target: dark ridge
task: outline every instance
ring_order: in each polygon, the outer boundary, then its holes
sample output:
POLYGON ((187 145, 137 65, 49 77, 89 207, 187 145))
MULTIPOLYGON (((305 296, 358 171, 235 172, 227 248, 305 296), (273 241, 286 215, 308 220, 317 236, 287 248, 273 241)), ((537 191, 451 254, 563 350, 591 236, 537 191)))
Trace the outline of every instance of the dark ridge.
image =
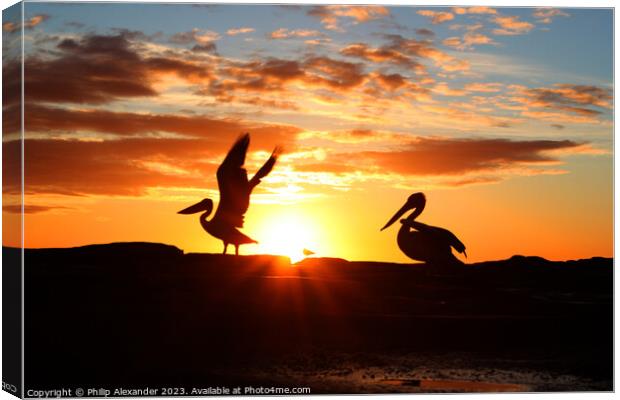
MULTIPOLYGON (((611 390, 613 359, 613 259, 598 258, 564 262, 550 262, 538 257, 517 256, 504 260, 447 268, 431 265, 349 261, 331 258, 310 258, 293 265, 287 257, 264 255, 242 256, 184 253, 177 247, 154 243, 117 243, 63 249, 25 249, 25 341, 26 387, 47 388, 57 387, 149 385, 198 386, 303 385, 303 380, 292 381, 285 371, 303 369, 304 376, 312 380, 313 393, 360 393, 393 390, 389 387, 345 387, 323 381, 320 370, 341 368, 341 359, 355 360, 355 364, 374 368, 378 359, 398 366, 402 357, 417 365, 426 353, 438 359, 438 370, 473 364, 513 371, 533 370, 551 376, 572 375, 584 383, 567 387, 560 378, 551 381, 551 386, 534 386, 532 390, 551 387, 560 390, 611 390)), ((16 254, 20 249, 6 249, 5 257, 16 254)))

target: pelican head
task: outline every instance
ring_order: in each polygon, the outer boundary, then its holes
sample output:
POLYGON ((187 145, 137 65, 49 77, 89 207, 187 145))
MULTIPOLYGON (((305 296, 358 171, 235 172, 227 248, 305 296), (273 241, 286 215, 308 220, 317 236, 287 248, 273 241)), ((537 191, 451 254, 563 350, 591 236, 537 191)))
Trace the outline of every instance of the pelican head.
POLYGON ((396 221, 404 214, 408 211, 415 208, 415 210, 408 218, 415 220, 422 212, 424 208, 426 203, 426 199, 424 193, 418 192, 413 194, 409 197, 405 203, 394 215, 386 224, 381 230, 381 231, 389 227, 396 221))
POLYGON ((201 212, 205 212, 208 216, 211 212, 213 208, 213 200, 206 198, 200 202, 184 209, 178 212, 178 214, 193 214, 201 212))

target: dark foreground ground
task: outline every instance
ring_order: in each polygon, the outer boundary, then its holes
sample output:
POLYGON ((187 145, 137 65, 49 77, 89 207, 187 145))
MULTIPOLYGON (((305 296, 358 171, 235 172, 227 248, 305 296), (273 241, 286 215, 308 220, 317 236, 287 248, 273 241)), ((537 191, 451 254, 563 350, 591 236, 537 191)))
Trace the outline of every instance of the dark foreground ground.
MULTIPOLYGON (((560 264, 533 257, 514 257, 509 260, 474 264, 443 272, 421 265, 352 262, 336 259, 308 259, 293 267, 286 258, 267 256, 229 256, 183 253, 174 247, 155 244, 127 243, 67 249, 26 250, 25 257, 26 292, 25 351, 26 389, 70 387, 182 387, 186 390, 218 386, 310 387, 313 393, 372 393, 454 391, 611 391, 613 362, 612 259, 597 258, 560 264)), ((5 249, 5 256, 17 250, 5 249)))

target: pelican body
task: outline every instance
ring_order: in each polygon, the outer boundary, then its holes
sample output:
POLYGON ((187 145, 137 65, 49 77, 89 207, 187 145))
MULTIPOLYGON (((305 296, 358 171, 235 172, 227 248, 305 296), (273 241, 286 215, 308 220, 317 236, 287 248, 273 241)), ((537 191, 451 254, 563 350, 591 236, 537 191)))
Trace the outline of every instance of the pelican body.
POLYGON ((235 254, 238 255, 240 244, 259 243, 237 229, 243 227, 245 213, 249 207, 251 192, 273 168, 280 152, 279 146, 275 148, 271 156, 252 178, 248 180, 247 171, 243 167, 250 140, 249 134, 245 133, 237 140, 218 169, 216 174, 220 196, 220 201, 212 219, 207 220, 213 209, 213 201, 207 197, 200 202, 178 212, 180 214, 193 214, 201 212, 200 219, 201 225, 206 232, 222 241, 224 245, 223 253, 225 255, 229 244, 233 244, 235 248, 235 254))
POLYGON ((414 260, 421 261, 431 264, 440 265, 460 264, 462 262, 456 258, 452 252, 452 248, 466 256, 465 246, 453 233, 446 229, 432 226, 416 221, 416 219, 422 212, 426 203, 426 199, 423 193, 415 193, 409 197, 405 204, 387 223, 381 230, 386 229, 408 211, 415 209, 407 218, 399 220, 402 224, 397 236, 397 243, 402 252, 410 258, 414 260))

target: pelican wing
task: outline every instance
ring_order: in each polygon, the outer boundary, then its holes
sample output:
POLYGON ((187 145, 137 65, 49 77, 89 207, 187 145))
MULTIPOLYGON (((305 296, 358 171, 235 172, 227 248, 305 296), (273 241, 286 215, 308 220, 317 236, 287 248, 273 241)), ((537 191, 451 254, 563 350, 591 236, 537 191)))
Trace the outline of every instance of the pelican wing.
POLYGON ((237 139, 237 140, 233 145, 219 168, 224 168, 228 169, 233 168, 242 168, 244 164, 247 151, 250 141, 249 133, 245 133, 237 139))
POLYGON ((411 226, 417 230, 423 232, 431 233, 443 242, 448 244, 461 254, 465 251, 465 245, 450 231, 446 229, 438 227, 427 225, 417 221, 411 222, 411 226))
POLYGON ((250 188, 252 189, 260 183, 261 179, 268 175, 272 170, 274 166, 281 151, 280 147, 276 147, 267 161, 257 172, 250 181, 250 188))
POLYGON ((218 216, 233 226, 238 227, 243 226, 243 217, 249 206, 249 202, 250 188, 246 170, 243 167, 247 150, 250 142, 249 134, 244 134, 235 142, 217 171, 217 177, 220 194, 220 201, 217 212, 218 216))

